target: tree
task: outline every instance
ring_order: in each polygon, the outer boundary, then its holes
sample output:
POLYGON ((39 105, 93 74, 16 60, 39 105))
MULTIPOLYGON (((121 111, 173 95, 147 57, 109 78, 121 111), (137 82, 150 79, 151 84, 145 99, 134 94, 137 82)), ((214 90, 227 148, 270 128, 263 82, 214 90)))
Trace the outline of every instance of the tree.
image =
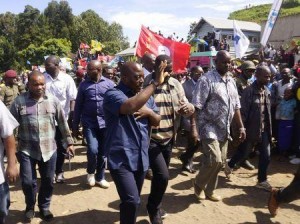
POLYGON ((17 26, 16 38, 16 42, 15 43, 18 49, 19 50, 24 49, 30 45, 31 44, 37 45, 38 46, 45 40, 52 37, 51 31, 50 30, 46 22, 45 18, 41 15, 39 10, 31 6, 27 5, 23 13, 18 14, 16 22, 17 26))
POLYGON ((22 60, 23 64, 28 61, 32 64, 38 65, 43 64, 44 60, 44 56, 51 55, 55 55, 60 57, 64 57, 68 55, 71 51, 71 42, 66 39, 59 39, 53 38, 43 42, 42 45, 38 46, 31 44, 25 49, 19 52, 18 53, 20 57, 22 60))
POLYGON ((195 28, 198 23, 195 21, 191 23, 190 26, 187 38, 187 42, 188 41, 192 38, 192 32, 194 28, 195 28))
POLYGON ((69 5, 67 1, 60 1, 59 3, 56 1, 50 1, 52 2, 48 3, 48 7, 44 10, 44 14, 45 16, 48 20, 49 25, 53 35, 56 38, 65 38, 69 39, 70 37, 70 32, 69 28, 73 26, 73 19, 74 15, 72 14, 72 10, 69 5))
POLYGON ((16 31, 16 24, 15 26, 16 20, 16 15, 9 12, 4 13, 6 14, 0 14, 0 36, 5 36, 8 40, 13 41, 14 41, 14 39, 16 31))
POLYGON ((9 41, 3 36, 1 36, 0 39, 0 72, 4 72, 8 70, 13 68, 16 69, 18 68, 18 64, 16 60, 16 50, 13 45, 11 45, 9 41))

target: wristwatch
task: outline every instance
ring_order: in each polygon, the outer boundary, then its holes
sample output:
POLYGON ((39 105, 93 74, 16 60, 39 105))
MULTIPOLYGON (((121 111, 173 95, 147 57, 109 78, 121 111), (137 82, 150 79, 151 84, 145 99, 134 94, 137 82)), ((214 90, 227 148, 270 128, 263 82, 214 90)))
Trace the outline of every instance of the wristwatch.
POLYGON ((160 86, 158 85, 160 84, 156 81, 152 79, 150 82, 150 84, 152 84, 156 87, 160 86))

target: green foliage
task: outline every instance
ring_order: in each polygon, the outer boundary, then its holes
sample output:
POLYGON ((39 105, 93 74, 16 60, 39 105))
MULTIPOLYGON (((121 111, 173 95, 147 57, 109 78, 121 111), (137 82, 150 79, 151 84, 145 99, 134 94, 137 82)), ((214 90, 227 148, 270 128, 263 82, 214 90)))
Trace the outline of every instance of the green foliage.
POLYGON ((68 55, 68 54, 71 50, 71 42, 66 39, 57 39, 53 38, 43 42, 42 45, 38 46, 31 44, 25 49, 21 51, 18 52, 19 55, 24 65, 27 60, 32 64, 36 65, 43 64, 44 60, 44 56, 51 55, 55 55, 60 57, 64 57, 68 55))
MULTIPOLYGON (((255 22, 259 23, 267 20, 272 4, 264 4, 264 5, 260 5, 251 7, 246 9, 240 10, 230 13, 228 19, 234 19, 238 20, 255 22)), ((300 4, 299 0, 293 1, 295 0, 291 0, 287 1, 283 1, 285 2, 282 4, 287 4, 288 6, 283 5, 281 9, 279 17, 283 17, 298 14, 300 14, 300 4), (290 7, 291 4, 293 4, 297 7, 290 7), (287 3, 289 2, 299 2, 297 3, 287 3)))
POLYGON ((12 68, 16 69, 18 67, 18 63, 16 61, 16 51, 13 45, 11 45, 9 41, 3 36, 0 36, 0 73, 3 72, 7 71, 8 69, 12 69, 12 68))
POLYGON ((110 24, 102 18, 94 10, 88 10, 82 13, 78 16, 72 15, 72 10, 67 1, 51 1, 43 12, 29 5, 26 5, 24 11, 18 14, 13 14, 9 12, 0 15, 0 73, 11 67, 18 68, 25 67, 27 60, 34 64, 42 64, 44 61, 44 56, 52 54, 59 56, 65 56, 77 51, 81 42, 90 44, 92 39, 99 41, 105 45, 104 52, 111 55, 116 53, 120 50, 129 47, 128 39, 123 34, 123 29, 121 25, 114 22, 110 24))

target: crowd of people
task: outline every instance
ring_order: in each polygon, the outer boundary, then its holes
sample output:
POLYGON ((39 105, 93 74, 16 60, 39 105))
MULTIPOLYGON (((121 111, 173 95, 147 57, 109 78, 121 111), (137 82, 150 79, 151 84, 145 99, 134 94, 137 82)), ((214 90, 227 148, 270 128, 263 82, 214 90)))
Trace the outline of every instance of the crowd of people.
POLYGON ((55 218, 49 208, 55 183, 64 183, 64 160, 74 156, 74 140, 83 135, 87 158, 86 169, 86 183, 91 187, 96 185, 105 189, 110 187, 105 171, 107 166, 120 198, 120 224, 135 224, 140 203, 140 195, 144 180, 148 174, 151 179, 151 187, 146 206, 151 224, 161 224, 167 215, 163 205, 163 200, 169 181, 169 167, 173 148, 179 134, 185 133, 187 144, 186 150, 179 157, 182 162, 182 170, 192 173, 197 173, 193 182, 195 196, 200 200, 208 199, 216 202, 222 200, 217 191, 219 173, 223 168, 228 179, 241 166, 251 170, 256 168, 248 159, 252 152, 259 155, 257 187, 270 191, 269 209, 272 215, 276 215, 280 203, 289 202, 299 197, 299 169, 292 183, 286 189, 274 189, 267 180, 271 151, 290 158, 292 164, 300 164, 300 82, 300 59, 293 67, 283 64, 274 65, 268 59, 260 61, 243 61, 239 67, 234 67, 229 52, 221 49, 215 58, 215 68, 210 69, 199 66, 192 67, 186 74, 173 74, 171 57, 164 55, 155 56, 147 53, 140 59, 141 63, 133 62, 119 62, 117 69, 104 65, 98 60, 90 60, 85 67, 77 66, 74 78, 67 74, 56 56, 49 56, 44 63, 45 72, 34 70, 18 79, 17 71, 11 70, 5 71, 4 82, 0 87, 0 131, 3 144, 0 140, 0 224, 5 223, 10 202, 8 182, 16 182, 19 172, 25 199, 25 220, 30 222, 35 216, 35 207, 37 203, 41 219, 49 221, 55 218), (195 169, 193 162, 194 153, 201 150, 199 171, 195 169), (36 165, 39 172, 41 181, 38 188, 36 165), (7 164, 4 171, 4 150, 7 164), (228 150, 231 158, 226 158, 228 150), (19 162, 20 172, 16 163, 19 162))

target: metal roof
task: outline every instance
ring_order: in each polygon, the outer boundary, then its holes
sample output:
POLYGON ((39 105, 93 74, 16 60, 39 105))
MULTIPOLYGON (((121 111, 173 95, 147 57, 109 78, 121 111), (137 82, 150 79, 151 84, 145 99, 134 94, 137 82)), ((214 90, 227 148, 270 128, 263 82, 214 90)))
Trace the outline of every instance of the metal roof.
MULTIPOLYGON (((203 16, 195 27, 192 32, 193 33, 198 32, 195 30, 199 30, 204 23, 207 23, 214 27, 216 30, 221 29, 233 29, 233 20, 218 18, 207 18, 209 17, 203 18, 203 16)), ((261 27, 259 24, 252 22, 242 21, 236 20, 236 24, 240 27, 241 30, 260 32, 261 31, 261 27)))
POLYGON ((132 47, 128 48, 120 52, 116 53, 117 56, 133 56, 135 54, 136 50, 136 48, 135 47, 132 47))

